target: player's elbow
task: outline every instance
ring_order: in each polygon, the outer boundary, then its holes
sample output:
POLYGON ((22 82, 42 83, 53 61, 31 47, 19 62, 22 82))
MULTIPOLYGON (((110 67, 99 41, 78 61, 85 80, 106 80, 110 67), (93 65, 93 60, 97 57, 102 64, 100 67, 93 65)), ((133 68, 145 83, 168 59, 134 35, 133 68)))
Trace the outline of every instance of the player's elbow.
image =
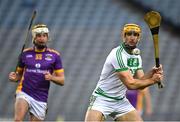
POLYGON ((61 86, 64 86, 64 79, 62 79, 57 82, 55 83, 61 86))
POLYGON ((64 86, 64 79, 62 80, 60 85, 63 86, 64 86))
POLYGON ((64 86, 65 78, 64 77, 60 80, 59 85, 64 86))
POLYGON ((62 81, 54 82, 54 83, 61 86, 64 86, 64 81, 60 80, 62 81))
POLYGON ((63 77, 60 77, 56 78, 56 80, 51 80, 56 84, 61 86, 65 86, 64 85, 65 78, 63 77))

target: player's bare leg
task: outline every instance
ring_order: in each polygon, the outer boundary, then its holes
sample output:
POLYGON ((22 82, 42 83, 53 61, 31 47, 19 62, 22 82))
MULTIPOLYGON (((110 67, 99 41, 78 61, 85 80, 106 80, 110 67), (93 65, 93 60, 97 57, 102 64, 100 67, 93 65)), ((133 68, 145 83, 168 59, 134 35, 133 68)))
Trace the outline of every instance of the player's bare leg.
POLYGON ((28 105, 27 101, 23 100, 25 99, 19 98, 17 100, 16 98, 15 107, 15 114, 14 119, 16 122, 20 121, 24 121, 23 120, 28 110, 29 105, 28 105))
POLYGON ((124 115, 117 118, 116 121, 132 121, 143 122, 142 118, 140 116, 136 110, 134 110, 124 115))
POLYGON ((95 121, 97 122, 98 121, 104 121, 104 115, 100 112, 96 110, 88 110, 86 114, 85 121, 85 122, 92 121, 90 122, 95 121))
POLYGON ((44 121, 42 120, 41 120, 36 117, 31 113, 30 114, 30 121, 33 122, 40 121, 44 121))

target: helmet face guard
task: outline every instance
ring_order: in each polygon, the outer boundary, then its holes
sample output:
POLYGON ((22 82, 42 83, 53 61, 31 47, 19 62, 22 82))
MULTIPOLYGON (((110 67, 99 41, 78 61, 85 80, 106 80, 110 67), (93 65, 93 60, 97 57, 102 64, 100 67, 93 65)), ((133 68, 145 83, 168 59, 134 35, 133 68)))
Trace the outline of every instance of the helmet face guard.
POLYGON ((41 44, 37 43, 35 39, 38 33, 39 34, 47 34, 48 39, 49 37, 49 30, 45 24, 38 24, 34 26, 33 25, 32 32, 32 42, 37 48, 42 49, 46 47, 46 44, 41 44))
POLYGON ((138 37, 138 42, 139 42, 141 35, 141 29, 139 25, 131 23, 132 24, 125 24, 123 30, 122 31, 122 35, 123 41, 125 45, 125 47, 131 50, 135 49, 137 47, 135 46, 130 46, 127 44, 126 43, 126 38, 125 40, 126 35, 130 35, 133 34, 133 35, 138 37))
POLYGON ((32 29, 32 41, 33 43, 35 39, 37 34, 42 34, 46 33, 48 36, 49 38, 49 30, 45 24, 39 24, 35 25, 32 29))

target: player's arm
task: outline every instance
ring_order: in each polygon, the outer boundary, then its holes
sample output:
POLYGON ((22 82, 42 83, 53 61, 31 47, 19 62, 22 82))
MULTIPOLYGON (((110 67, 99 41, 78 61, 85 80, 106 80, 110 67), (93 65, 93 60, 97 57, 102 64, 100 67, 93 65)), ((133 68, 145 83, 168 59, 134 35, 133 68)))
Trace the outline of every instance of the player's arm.
POLYGON ((64 74, 64 70, 63 69, 59 69, 61 70, 57 70, 53 72, 55 73, 51 74, 48 72, 45 73, 45 80, 48 80, 53 82, 59 85, 62 85, 63 87, 65 78, 64 74))
POLYGON ((23 58, 24 53, 20 53, 22 54, 19 56, 18 64, 15 72, 10 72, 9 75, 9 80, 13 81, 14 82, 20 81, 22 77, 25 65, 23 58))
POLYGON ((126 85, 128 89, 143 89, 148 86, 152 85, 162 80, 163 76, 162 78, 162 74, 154 73, 152 77, 147 79, 137 79, 133 78, 133 77, 130 72, 130 70, 124 70, 126 71, 122 71, 116 72, 118 77, 119 77, 122 82, 126 85))
POLYGON ((16 72, 10 72, 9 75, 9 80, 14 81, 12 82, 16 82, 20 80, 21 80, 23 72, 23 68, 17 67, 17 68, 16 72))
POLYGON ((64 70, 62 66, 62 62, 61 59, 59 52, 58 52, 54 50, 57 55, 55 57, 54 70, 52 74, 50 72, 46 72, 45 75, 45 80, 48 80, 54 82, 56 84, 63 86, 64 84, 65 79, 64 70))

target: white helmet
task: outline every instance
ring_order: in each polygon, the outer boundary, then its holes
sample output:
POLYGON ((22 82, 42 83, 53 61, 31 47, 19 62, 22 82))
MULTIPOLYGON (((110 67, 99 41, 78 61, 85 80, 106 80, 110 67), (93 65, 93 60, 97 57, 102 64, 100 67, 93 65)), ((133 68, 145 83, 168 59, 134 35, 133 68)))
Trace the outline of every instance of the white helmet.
POLYGON ((36 24, 38 25, 34 25, 32 28, 32 42, 34 42, 36 35, 37 34, 43 33, 47 33, 47 34, 49 38, 49 30, 45 24, 36 24))

